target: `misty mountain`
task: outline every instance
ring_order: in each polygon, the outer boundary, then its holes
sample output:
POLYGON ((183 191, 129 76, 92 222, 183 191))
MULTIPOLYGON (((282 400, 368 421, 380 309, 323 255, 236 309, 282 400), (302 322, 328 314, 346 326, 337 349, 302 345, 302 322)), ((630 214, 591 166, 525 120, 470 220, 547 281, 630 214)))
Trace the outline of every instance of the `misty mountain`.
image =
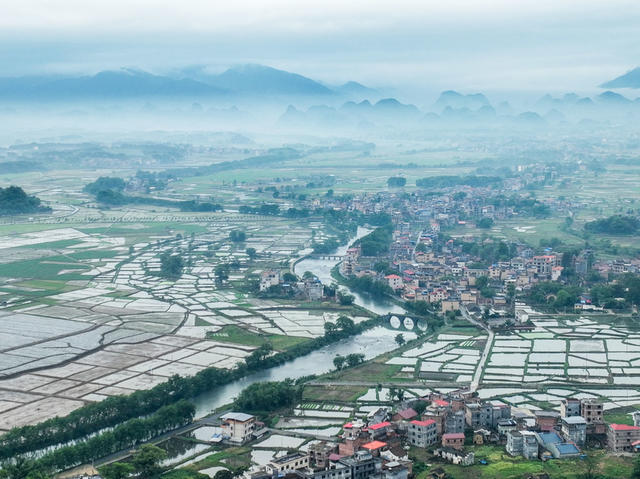
POLYGON ((285 113, 279 118, 279 124, 298 128, 304 125, 311 125, 321 127, 334 127, 344 125, 358 126, 364 122, 369 125, 390 120, 402 122, 416 120, 421 115, 420 111, 416 106, 409 104, 404 104, 393 98, 387 98, 372 104, 367 100, 358 103, 351 101, 345 103, 338 109, 324 105, 312 106, 305 111, 301 111, 290 104, 285 113))
POLYGON ((353 81, 348 82, 343 84, 332 88, 335 92, 343 96, 348 97, 361 99, 374 97, 378 97, 380 94, 377 90, 365 86, 357 82, 353 81))
POLYGON ((613 105, 625 105, 631 103, 631 101, 622 95, 611 91, 606 91, 597 96, 597 101, 604 104, 613 105))
POLYGON ((622 75, 604 83, 599 86, 602 88, 640 88, 640 67, 638 67, 622 75))
POLYGON ((317 81, 298 74, 265 66, 250 64, 232 67, 219 74, 211 74, 202 66, 184 68, 170 75, 158 75, 134 69, 123 69, 115 71, 103 71, 93 75, 71 77, 67 76, 38 76, 14 78, 0 78, 0 97, 16 100, 65 101, 76 99, 106 99, 110 100, 152 97, 183 97, 196 98, 215 97, 219 98, 245 96, 251 97, 288 96, 294 97, 303 96, 330 96, 362 99, 366 96, 379 96, 378 92, 356 82, 348 82, 342 85, 330 88, 317 81))
POLYGON ((131 98, 136 97, 176 96, 189 97, 219 95, 226 94, 224 90, 189 79, 176 79, 160 76, 137 70, 124 69, 117 71, 104 71, 92 76, 68 77, 49 77, 45 76, 25 78, 0 78, 0 96, 14 99, 35 100, 61 100, 94 98, 99 99, 131 98))
POLYGON ((266 66, 253 64, 246 64, 232 67, 220 74, 209 74, 204 67, 196 67, 182 71, 190 78, 214 87, 238 93, 253 95, 298 95, 309 96, 334 94, 335 92, 316 81, 298 74, 285 71, 266 66))
POLYGON ((490 103, 484 94, 479 93, 475 94, 469 94, 465 95, 452 90, 448 90, 441 93, 437 101, 435 102, 434 107, 436 110, 441 111, 448 107, 455 109, 467 108, 471 110, 476 110, 484 106, 490 106, 490 103))

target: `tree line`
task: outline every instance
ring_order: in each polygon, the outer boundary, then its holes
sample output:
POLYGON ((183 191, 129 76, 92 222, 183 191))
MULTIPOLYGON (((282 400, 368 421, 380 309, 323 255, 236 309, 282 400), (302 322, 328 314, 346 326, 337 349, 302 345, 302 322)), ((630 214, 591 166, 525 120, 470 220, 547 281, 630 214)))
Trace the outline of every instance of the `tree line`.
MULTIPOLYGON (((71 445, 61 447, 45 454, 35 460, 31 466, 31 473, 40 472, 47 474, 71 468, 84 463, 88 463, 100 458, 137 445, 159 435, 190 423, 193 419, 195 412, 195 406, 184 399, 173 404, 162 407, 156 412, 148 417, 131 419, 109 430, 83 440, 77 441, 71 445)), ((8 461, 9 465, 14 464, 13 461, 8 461)))

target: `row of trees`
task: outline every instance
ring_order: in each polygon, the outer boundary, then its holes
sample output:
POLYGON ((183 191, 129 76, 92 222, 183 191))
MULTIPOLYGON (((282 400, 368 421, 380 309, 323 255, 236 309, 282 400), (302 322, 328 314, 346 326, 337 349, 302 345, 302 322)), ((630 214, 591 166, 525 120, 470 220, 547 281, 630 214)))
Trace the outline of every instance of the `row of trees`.
POLYGON ((337 370, 342 370, 345 368, 354 367, 358 365, 363 363, 365 359, 365 355, 360 353, 352 353, 345 356, 341 355, 336 355, 333 360, 333 364, 337 370))
MULTIPOLYGON (((32 463, 30 474, 40 472, 46 474, 70 468, 84 463, 88 463, 100 458, 137 445, 161 434, 190 423, 193 419, 195 412, 195 408, 193 404, 183 400, 161 408, 156 413, 144 418, 135 418, 121 424, 112 429, 90 437, 70 445, 61 447, 43 455, 32 463)), ((9 466, 18 464, 13 461, 9 461, 9 466)))
POLYGON ((355 277, 356 276, 344 279, 344 281, 349 287, 354 290, 367 293, 375 297, 382 297, 386 295, 392 295, 394 292, 390 286, 385 282, 377 280, 369 276, 355 277))

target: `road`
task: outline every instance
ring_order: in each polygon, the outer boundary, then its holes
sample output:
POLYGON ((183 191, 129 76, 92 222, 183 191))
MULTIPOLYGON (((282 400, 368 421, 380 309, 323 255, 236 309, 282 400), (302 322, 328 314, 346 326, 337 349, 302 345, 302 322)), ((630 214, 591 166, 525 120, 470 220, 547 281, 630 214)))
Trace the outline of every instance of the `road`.
POLYGON ((465 306, 461 306, 460 310, 464 318, 468 321, 486 331, 488 334, 487 342, 481 356, 480 360, 474 373, 472 381, 470 385, 470 389, 472 392, 478 389, 483 370, 486 362, 491 350, 495 334, 487 325, 473 318, 469 313, 465 306))

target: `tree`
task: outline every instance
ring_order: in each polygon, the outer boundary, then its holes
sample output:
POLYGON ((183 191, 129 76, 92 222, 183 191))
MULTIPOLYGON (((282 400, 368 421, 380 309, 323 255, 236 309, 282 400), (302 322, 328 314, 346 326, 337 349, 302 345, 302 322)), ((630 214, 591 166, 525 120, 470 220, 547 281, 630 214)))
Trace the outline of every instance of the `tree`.
POLYGON ((134 468, 131 464, 119 462, 115 462, 104 466, 99 469, 100 475, 105 479, 126 479, 134 472, 134 468))
POLYGON ((344 306, 348 306, 353 304, 355 300, 355 296, 349 294, 342 291, 338 291, 337 295, 338 297, 339 303, 344 306))
POLYGON ((491 228, 494 224, 494 223, 493 219, 486 217, 478 221, 477 225, 478 227, 483 229, 487 229, 491 228))
POLYGON ((152 444, 143 444, 140 448, 132 457, 131 464, 141 479, 151 479, 159 477, 161 474, 163 469, 160 464, 167 456, 166 451, 152 444))
POLYGON ((287 283, 294 283, 298 281, 298 277, 294 274, 290 272, 285 272, 282 276, 282 280, 287 283))
POLYGON ((184 263, 181 257, 177 255, 170 255, 169 253, 165 253, 161 255, 161 271, 160 269, 161 276, 172 279, 179 278, 181 275, 184 267, 184 263))
POLYGON ((340 355, 336 355, 333 360, 333 363, 337 370, 341 370, 343 369, 345 365, 346 359, 344 356, 340 355))
POLYGON ((634 465, 631 478, 634 479, 640 479, 640 456, 634 460, 634 465))
POLYGON ((398 346, 401 346, 405 344, 405 339, 402 333, 400 333, 395 336, 395 341, 398 346))
POLYGON ((232 472, 226 469, 222 469, 222 470, 217 471, 214 476, 214 479, 232 479, 235 477, 234 476, 232 472))
POLYGON ((229 266, 224 264, 220 264, 218 265, 217 265, 214 271, 217 280, 222 281, 228 279, 229 275, 229 266))
MULTIPOLYGON (((247 248, 246 249, 246 253, 251 260, 255 259, 257 256, 257 252, 255 248, 251 247, 247 248)), ((222 471, 217 471, 220 472, 224 472, 222 471)))
POLYGON ((340 329, 346 332, 351 332, 355 328, 355 324, 352 319, 346 316, 342 315, 337 318, 336 322, 336 326, 340 329))
POLYGON ((2 464, 0 470, 0 478, 5 479, 35 479, 44 473, 43 472, 34 460, 21 457, 17 457, 16 459, 2 464))
POLYGON ((315 278, 316 277, 315 274, 310 271, 305 271, 303 274, 302 278, 305 280, 310 280, 315 278))
POLYGON ((421 243, 418 243, 415 249, 416 252, 427 252, 427 246, 425 243, 419 242, 421 243))
POLYGON ((239 243, 245 241, 246 237, 246 233, 244 231, 238 230, 234 230, 229 233, 229 239, 233 242, 235 243, 239 243))
POLYGON ((334 323, 327 321, 326 323, 325 321, 324 327, 325 335, 330 335, 336 331, 337 329, 336 325, 334 323))
POLYGON ((358 353, 351 353, 346 356, 346 362, 348 367, 353 367, 360 364, 364 362, 365 358, 364 354, 358 353))
POLYGON ((387 181, 387 185, 390 187, 404 187, 406 184, 406 178, 402 177, 389 177, 387 181))

